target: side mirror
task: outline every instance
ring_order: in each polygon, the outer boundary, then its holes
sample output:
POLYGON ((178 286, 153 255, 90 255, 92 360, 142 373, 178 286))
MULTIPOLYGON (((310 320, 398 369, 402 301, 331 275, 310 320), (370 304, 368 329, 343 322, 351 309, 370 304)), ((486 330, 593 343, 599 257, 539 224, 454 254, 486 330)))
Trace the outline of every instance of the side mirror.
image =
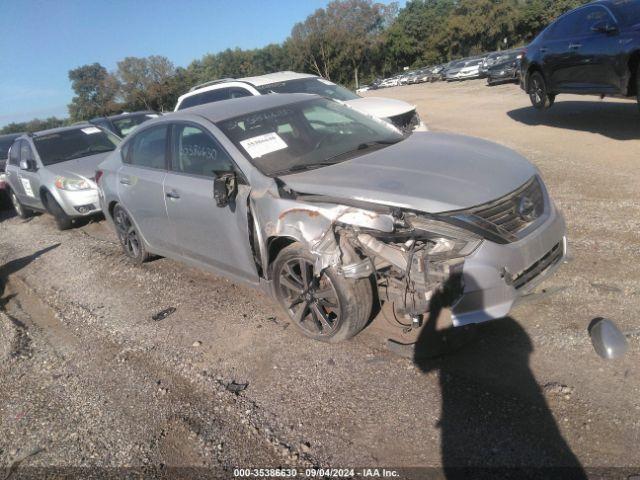
POLYGON ((597 318, 592 321, 588 329, 592 344, 597 354, 601 357, 608 360, 617 359, 624 356, 628 349, 628 342, 625 336, 611 320, 604 318, 597 318))
POLYGON ((21 160, 20 163, 20 169, 27 171, 34 171, 36 170, 36 166, 35 161, 31 160, 21 160))
POLYGON ((614 24, 607 22, 599 22, 594 24, 591 29, 593 32, 605 34, 613 34, 618 32, 618 27, 614 24))
POLYGON ((237 193, 237 178, 235 172, 216 172, 216 176, 214 180, 214 197, 217 207, 226 207, 235 197, 237 193))

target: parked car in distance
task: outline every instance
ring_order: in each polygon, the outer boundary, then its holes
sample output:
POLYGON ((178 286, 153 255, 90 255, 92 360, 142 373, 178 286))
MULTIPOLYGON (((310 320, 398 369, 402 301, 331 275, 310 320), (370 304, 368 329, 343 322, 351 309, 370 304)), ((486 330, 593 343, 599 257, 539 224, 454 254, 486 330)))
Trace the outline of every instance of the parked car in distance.
POLYGON ((543 31, 526 49, 522 60, 521 75, 521 86, 529 96, 533 106, 538 109, 545 109, 552 106, 558 94, 567 93, 638 97, 640 90, 640 0, 598 0, 564 14, 543 31))
POLYGON ((52 129, 23 135, 15 140, 11 147, 6 171, 10 197, 17 214, 22 218, 28 218, 33 211, 48 212, 54 216, 59 229, 63 230, 71 227, 74 219, 99 213, 100 209, 95 174, 97 165, 102 162, 108 153, 115 150, 120 141, 119 137, 108 131, 87 123, 88 124, 52 129))
POLYGON ((426 126, 421 121, 415 106, 400 100, 378 97, 361 97, 348 89, 323 78, 313 75, 286 71, 266 75, 236 79, 222 79, 194 87, 187 93, 179 97, 175 111, 201 104, 236 98, 274 93, 304 93, 317 94, 341 102, 358 111, 390 122, 403 131, 409 133, 415 130, 426 130, 426 126))
POLYGON ((519 48, 520 49, 515 49, 505 50, 494 52, 487 54, 482 63, 480 67, 480 73, 481 77, 486 77, 490 68, 497 64, 501 64, 506 62, 510 60, 515 56, 522 55, 523 49, 519 48))
POLYGON ((464 60, 460 61, 456 61, 449 64, 446 68, 444 73, 445 77, 444 77, 446 81, 450 82, 457 81, 460 70, 465 67, 466 61, 464 60))
POLYGON ((97 117, 90 120, 89 122, 112 132, 122 138, 126 137, 134 129, 139 125, 153 118, 157 118, 159 114, 153 111, 139 111, 130 113, 126 112, 121 114, 104 117, 97 117))
POLYGON ((334 342, 352 337, 363 329, 380 300, 399 317, 418 327, 433 303, 452 306, 454 326, 481 322, 507 315, 514 303, 557 269, 565 253, 565 222, 549 196, 537 169, 520 155, 504 147, 483 140, 443 133, 400 134, 395 128, 334 101, 316 95, 286 94, 248 97, 190 108, 147 122, 123 142, 99 167, 98 182, 103 213, 115 229, 128 259, 140 264, 152 253, 182 261, 250 284, 272 294, 297 328, 310 338, 334 342))
MULTIPOLYGON (((7 188, 6 175, 5 170, 9 155, 9 150, 14 140, 22 135, 22 133, 17 133, 13 134, 0 135, 0 197, 5 192, 7 188)), ((2 201, 1 197, 0 201, 2 201)))
POLYGON ((493 85, 498 83, 513 82, 519 83, 520 73, 520 65, 522 54, 519 52, 514 52, 509 55, 504 57, 501 62, 493 64, 486 72, 487 82, 488 85, 493 85))

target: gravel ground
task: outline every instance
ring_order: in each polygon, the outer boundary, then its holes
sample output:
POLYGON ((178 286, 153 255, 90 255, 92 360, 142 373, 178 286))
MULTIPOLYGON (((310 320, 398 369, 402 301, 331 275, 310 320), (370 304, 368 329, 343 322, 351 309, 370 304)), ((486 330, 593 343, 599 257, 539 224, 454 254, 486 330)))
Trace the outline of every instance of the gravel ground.
POLYGON ((594 477, 626 478, 640 468, 640 419, 639 330, 640 282, 637 275, 640 174, 636 165, 640 144, 640 117, 633 103, 566 96, 548 113, 533 112, 526 97, 513 84, 489 88, 479 81, 460 84, 431 84, 388 89, 374 94, 412 101, 431 129, 479 136, 507 145, 531 159, 541 170, 554 198, 568 219, 571 259, 544 287, 549 292, 517 307, 511 317, 467 330, 434 332, 424 347, 438 353, 445 337, 450 350, 435 358, 414 361, 389 352, 382 332, 372 327, 350 342, 329 346, 300 337, 270 299, 242 285, 161 258, 137 268, 126 263, 106 223, 98 221, 61 233, 47 214, 23 221, 5 211, 0 215, 0 444, 0 464, 12 478, 41 467, 135 468, 154 477, 174 467, 199 467, 212 476, 232 478, 234 467, 345 467, 432 468, 403 472, 403 476, 452 478, 465 467, 572 467, 577 479, 581 467, 594 477), (614 319, 630 335, 631 352, 621 361, 606 363, 593 354, 586 331, 589 322, 600 315, 614 319), (151 318, 168 307, 176 310, 162 320, 151 318))

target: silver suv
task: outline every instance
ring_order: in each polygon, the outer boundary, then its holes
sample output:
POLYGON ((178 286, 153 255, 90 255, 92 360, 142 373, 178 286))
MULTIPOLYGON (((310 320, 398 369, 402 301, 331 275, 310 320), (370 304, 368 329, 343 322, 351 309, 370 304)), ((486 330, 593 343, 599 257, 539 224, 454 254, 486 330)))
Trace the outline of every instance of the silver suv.
POLYGON ((97 165, 102 162, 107 154, 115 149, 120 142, 118 137, 94 125, 88 124, 54 129, 23 135, 14 141, 9 152, 9 158, 6 168, 6 178, 12 203, 18 215, 22 218, 27 218, 34 211, 49 212, 54 216, 59 229, 63 230, 71 227, 75 218, 88 216, 100 212, 97 188, 94 180, 97 165))
POLYGON ((145 123, 122 143, 99 168, 100 199, 104 214, 113 224, 128 258, 141 264, 151 252, 216 272, 271 292, 302 333, 317 340, 338 341, 354 336, 364 327, 381 301, 397 318, 398 333, 421 324, 424 314, 442 306, 451 307, 455 326, 505 317, 515 302, 557 268, 565 254, 565 222, 549 196, 536 168, 515 152, 483 140, 441 133, 416 133, 408 138, 386 122, 375 120, 341 104, 314 95, 286 94, 248 97, 189 108, 145 123))

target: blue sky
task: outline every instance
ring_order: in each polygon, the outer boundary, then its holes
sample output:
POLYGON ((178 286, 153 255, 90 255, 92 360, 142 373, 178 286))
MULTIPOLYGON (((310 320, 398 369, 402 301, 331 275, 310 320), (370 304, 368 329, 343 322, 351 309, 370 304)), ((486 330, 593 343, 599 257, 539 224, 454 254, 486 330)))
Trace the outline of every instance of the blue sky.
POLYGON ((0 126, 15 121, 25 121, 36 117, 67 116, 67 106, 73 95, 67 75, 69 70, 83 64, 98 62, 110 70, 115 69, 117 62, 126 56, 165 55, 178 66, 184 66, 205 54, 236 47, 253 48, 284 40, 289 34, 294 23, 302 20, 316 9, 326 5, 328 0, 55 0, 2 0, 2 26, 0 36, 0 126))

